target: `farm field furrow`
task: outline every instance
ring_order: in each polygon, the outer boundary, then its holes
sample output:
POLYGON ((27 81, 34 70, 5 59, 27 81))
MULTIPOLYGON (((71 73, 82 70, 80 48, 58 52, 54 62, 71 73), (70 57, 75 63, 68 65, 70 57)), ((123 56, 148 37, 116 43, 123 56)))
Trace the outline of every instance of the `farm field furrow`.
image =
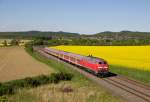
POLYGON ((48 74, 54 71, 46 65, 42 63, 37 61, 29 55, 26 52, 23 47, 7 47, 5 48, 0 48, 0 82, 3 82, 11 80, 19 79, 27 77, 39 75, 44 74, 48 74))
POLYGON ((87 56, 90 55, 97 57, 103 58, 108 61, 109 64, 114 65, 121 66, 125 67, 138 69, 141 70, 150 71, 150 55, 149 50, 150 52, 150 46, 57 46, 55 47, 51 47, 53 48, 66 51, 75 53, 87 56))

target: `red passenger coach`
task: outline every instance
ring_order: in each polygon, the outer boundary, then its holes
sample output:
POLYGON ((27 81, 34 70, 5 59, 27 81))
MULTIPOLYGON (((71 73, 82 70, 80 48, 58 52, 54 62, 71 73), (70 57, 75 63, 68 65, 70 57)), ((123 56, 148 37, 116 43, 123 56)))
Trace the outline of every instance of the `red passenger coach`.
POLYGON ((97 75, 103 75, 108 73, 109 71, 109 66, 107 62, 103 59, 95 57, 89 56, 90 57, 79 55, 80 54, 75 54, 70 52, 66 52, 64 51, 51 48, 46 47, 45 49, 44 47, 44 52, 48 53, 49 54, 59 58, 66 61, 76 65, 81 66, 93 72, 97 75))

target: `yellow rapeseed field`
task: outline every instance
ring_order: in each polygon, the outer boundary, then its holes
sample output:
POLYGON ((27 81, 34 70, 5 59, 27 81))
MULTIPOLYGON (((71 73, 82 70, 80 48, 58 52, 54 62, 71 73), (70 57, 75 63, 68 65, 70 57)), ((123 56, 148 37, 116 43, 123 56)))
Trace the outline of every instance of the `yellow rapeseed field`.
POLYGON ((150 72, 150 46, 55 46, 57 47, 53 47, 53 48, 62 50, 79 54, 87 56, 90 55, 94 55, 92 56, 103 58, 108 61, 109 64, 114 65, 122 66, 126 67, 139 69, 142 70, 149 70, 150 72))

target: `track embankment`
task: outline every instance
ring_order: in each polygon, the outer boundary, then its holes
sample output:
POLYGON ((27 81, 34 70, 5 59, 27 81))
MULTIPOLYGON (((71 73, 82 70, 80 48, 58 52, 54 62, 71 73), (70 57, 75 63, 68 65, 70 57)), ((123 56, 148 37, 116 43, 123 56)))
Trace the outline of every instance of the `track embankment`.
POLYGON ((128 102, 150 102, 150 86, 148 85, 143 84, 141 83, 127 78, 119 75, 110 76, 106 78, 100 78, 91 74, 92 73, 89 73, 83 70, 78 67, 63 61, 53 56, 46 53, 41 49, 35 49, 40 53, 42 54, 40 55, 47 56, 45 57, 53 59, 55 60, 59 62, 57 63, 63 63, 70 67, 71 68, 78 71, 79 72, 84 75, 91 80, 102 86, 112 93, 113 94, 117 96, 120 96, 121 97, 128 102))

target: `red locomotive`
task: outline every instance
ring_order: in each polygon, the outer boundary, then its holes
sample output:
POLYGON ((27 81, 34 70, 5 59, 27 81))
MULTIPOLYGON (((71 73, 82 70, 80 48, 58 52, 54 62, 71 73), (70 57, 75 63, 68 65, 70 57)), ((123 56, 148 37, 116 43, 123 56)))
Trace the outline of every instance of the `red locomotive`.
POLYGON ((103 59, 95 57, 90 56, 86 57, 88 56, 84 56, 77 54, 75 54, 73 53, 60 50, 56 50, 56 49, 46 47, 45 49, 44 47, 44 52, 48 53, 49 54, 59 58, 66 61, 71 63, 85 68, 93 72, 97 75, 102 75, 100 76, 106 75, 109 71, 109 66, 107 62, 103 59))

